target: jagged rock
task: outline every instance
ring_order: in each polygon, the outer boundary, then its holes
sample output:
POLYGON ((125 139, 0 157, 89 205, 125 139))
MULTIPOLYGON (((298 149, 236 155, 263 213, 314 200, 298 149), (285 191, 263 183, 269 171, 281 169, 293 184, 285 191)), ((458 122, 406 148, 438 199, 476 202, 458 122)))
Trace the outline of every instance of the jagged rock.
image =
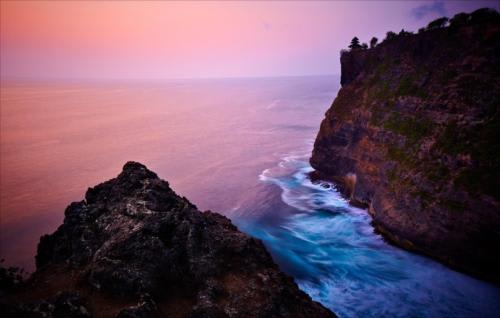
POLYGON ((95 317, 304 317, 335 317, 332 313, 300 291, 294 281, 279 270, 261 242, 242 233, 224 216, 209 211, 201 212, 185 198, 177 196, 169 185, 140 163, 128 162, 118 177, 88 190, 84 201, 72 203, 66 210, 64 222, 53 234, 42 236, 36 257, 37 270, 24 288, 6 299, 6 304, 25 303, 40 299, 47 299, 59 291, 78 292, 86 303, 88 312, 95 317))
POLYGON ((29 303, 6 306, 2 306, 2 313, 3 317, 44 318, 89 318, 91 317, 81 297, 77 294, 64 292, 65 293, 59 293, 55 296, 29 303))
POLYGON ((369 207, 375 227, 391 241, 403 247, 429 255, 455 268, 500 283, 500 255, 497 250, 500 239, 500 151, 498 139, 500 135, 500 17, 495 11, 477 10, 466 22, 413 35, 405 34, 385 42, 372 49, 343 52, 341 57, 342 75, 342 87, 321 125, 310 161, 315 171, 312 177, 334 180, 352 202, 369 207))
POLYGON ((155 302, 150 297, 146 294, 141 297, 141 299, 138 304, 121 310, 117 317, 118 318, 146 318, 152 316, 158 309, 155 302))

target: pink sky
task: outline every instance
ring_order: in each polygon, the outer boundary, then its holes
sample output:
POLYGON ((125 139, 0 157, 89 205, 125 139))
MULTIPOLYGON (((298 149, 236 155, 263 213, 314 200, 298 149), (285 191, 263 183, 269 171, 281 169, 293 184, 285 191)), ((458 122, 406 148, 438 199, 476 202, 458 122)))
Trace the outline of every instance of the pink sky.
POLYGON ((443 14, 451 16, 460 11, 469 11, 486 6, 499 9, 498 1, 373 1, 269 2, 167 2, 125 1, 121 2, 77 1, 1 1, 0 35, 1 77, 56 78, 176 78, 334 74, 340 73, 339 52, 355 35, 367 43, 372 36, 383 38, 386 31, 415 30, 443 14))

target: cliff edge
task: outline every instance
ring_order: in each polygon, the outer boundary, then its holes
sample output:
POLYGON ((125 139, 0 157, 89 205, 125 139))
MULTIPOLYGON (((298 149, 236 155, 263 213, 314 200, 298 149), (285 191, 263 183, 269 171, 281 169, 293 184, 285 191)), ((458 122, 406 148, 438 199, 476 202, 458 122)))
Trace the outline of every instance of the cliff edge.
POLYGON ((341 54, 342 87, 321 124, 310 162, 315 171, 312 176, 336 181, 339 187, 352 202, 368 207, 376 229, 397 245, 426 254, 462 271, 499 283, 500 279, 500 150, 500 17, 496 11, 481 9, 469 15, 463 14, 451 20, 450 26, 434 28, 415 34, 404 32, 392 36, 374 48, 346 51, 341 54))
POLYGON ((167 183, 140 163, 128 162, 118 177, 88 190, 84 201, 72 203, 65 211, 64 223, 52 234, 43 236, 40 240, 36 257, 37 270, 27 282, 2 297, 2 314, 6 317, 229 317, 335 317, 335 315, 300 290, 294 281, 279 270, 261 242, 242 233, 225 217, 209 211, 202 213, 185 198, 177 196, 167 183))

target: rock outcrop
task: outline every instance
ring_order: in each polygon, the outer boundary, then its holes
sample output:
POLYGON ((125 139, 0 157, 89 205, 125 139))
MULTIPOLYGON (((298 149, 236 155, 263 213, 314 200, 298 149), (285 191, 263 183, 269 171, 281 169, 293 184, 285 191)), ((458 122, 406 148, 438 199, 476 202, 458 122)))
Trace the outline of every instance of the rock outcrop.
POLYGON ((64 223, 52 234, 41 237, 36 258, 37 270, 22 287, 3 298, 2 314, 9 316, 44 317, 277 317, 334 317, 335 315, 300 290, 294 281, 279 270, 261 242, 242 233, 225 217, 209 211, 201 212, 185 198, 177 196, 168 184, 140 163, 128 162, 118 177, 88 190, 84 201, 73 203, 66 209, 64 223))
POLYGON ((402 33, 371 49, 361 49, 343 52, 341 56, 342 87, 321 125, 310 161, 315 170, 313 177, 334 180, 353 203, 368 207, 376 229, 397 245, 434 257, 452 267, 495 282, 500 282, 500 131, 500 17, 494 10, 482 10, 453 19, 449 27, 431 29, 417 34, 402 33))

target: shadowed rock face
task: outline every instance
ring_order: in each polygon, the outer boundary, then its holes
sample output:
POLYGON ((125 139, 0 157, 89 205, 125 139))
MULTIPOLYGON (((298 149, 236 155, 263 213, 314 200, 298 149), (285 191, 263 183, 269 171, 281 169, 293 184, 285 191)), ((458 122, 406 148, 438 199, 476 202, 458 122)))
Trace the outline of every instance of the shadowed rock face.
POLYGON ((225 217, 209 211, 202 213, 186 199, 176 195, 165 181, 139 163, 128 162, 118 177, 88 190, 84 201, 72 203, 66 210, 64 222, 53 234, 43 236, 40 241, 36 258, 37 270, 25 286, 7 298, 5 311, 12 316, 21 315, 59 317, 57 311, 68 317, 317 317, 334 317, 334 315, 300 290, 291 278, 280 272, 261 242, 242 233, 225 217))
POLYGON ((500 283, 500 256, 498 250, 500 239, 500 150, 499 146, 500 128, 500 17, 491 13, 486 19, 473 18, 470 22, 412 35, 399 36, 383 43, 373 49, 344 52, 341 57, 342 73, 342 87, 321 125, 310 161, 316 171, 313 176, 336 181, 352 201, 369 207, 375 227, 394 243, 431 256, 453 267, 500 283))

